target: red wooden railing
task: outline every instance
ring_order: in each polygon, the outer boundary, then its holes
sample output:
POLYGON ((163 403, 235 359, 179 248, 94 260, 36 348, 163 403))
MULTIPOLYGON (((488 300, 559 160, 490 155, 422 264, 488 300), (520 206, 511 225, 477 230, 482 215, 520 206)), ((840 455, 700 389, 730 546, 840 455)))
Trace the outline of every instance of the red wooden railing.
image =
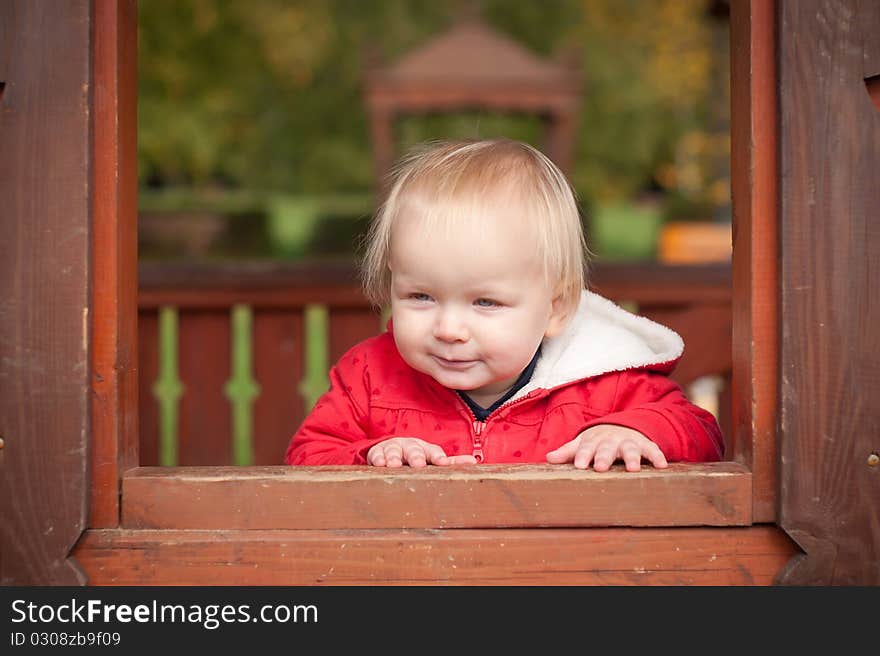
MULTIPOLYGON (((177 374, 184 390, 176 407, 176 465, 222 465, 236 462, 232 447, 235 418, 226 390, 233 371, 231 316, 234 308, 250 308, 252 376, 259 388, 250 410, 251 464, 280 464, 289 438, 303 419, 308 401, 301 392, 306 366, 304 317, 308 306, 325 306, 328 318, 327 361, 332 365, 351 345, 381 330, 381 318, 367 303, 359 289, 352 264, 281 265, 272 263, 197 265, 141 264, 139 272, 139 356, 140 464, 160 464, 160 411, 154 390, 159 374, 159 309, 177 308, 177 374)), ((670 266, 655 264, 609 264, 596 266, 591 275, 591 288, 620 303, 634 303, 640 313, 666 324, 681 334, 686 343, 684 357, 672 377, 685 386, 701 376, 719 375, 725 383, 719 405, 719 419, 730 450, 729 381, 731 366, 731 274, 729 265, 670 266)))

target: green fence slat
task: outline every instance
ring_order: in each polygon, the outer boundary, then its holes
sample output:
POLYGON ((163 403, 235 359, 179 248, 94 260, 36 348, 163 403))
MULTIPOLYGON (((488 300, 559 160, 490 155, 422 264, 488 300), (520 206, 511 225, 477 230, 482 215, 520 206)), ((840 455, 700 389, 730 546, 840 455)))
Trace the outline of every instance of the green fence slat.
POLYGON ((231 405, 233 436, 233 463, 237 465, 249 465, 253 463, 253 403, 260 393, 260 387, 254 378, 252 369, 253 353, 253 343, 252 334, 253 316, 252 309, 246 305, 236 305, 231 309, 230 318, 232 328, 231 333, 231 354, 232 368, 231 377, 225 386, 224 392, 231 405))
POLYGON ((179 402, 185 390, 178 374, 178 313, 175 307, 162 307, 159 311, 159 328, 158 332, 159 348, 159 375, 152 388, 153 395, 157 400, 159 408, 159 458, 161 466, 176 466, 178 462, 178 418, 179 402))
POLYGON ((299 386, 299 391, 304 401, 305 412, 309 412, 319 397, 329 388, 329 315, 327 307, 323 305, 307 305, 304 310, 304 341, 305 375, 299 386))

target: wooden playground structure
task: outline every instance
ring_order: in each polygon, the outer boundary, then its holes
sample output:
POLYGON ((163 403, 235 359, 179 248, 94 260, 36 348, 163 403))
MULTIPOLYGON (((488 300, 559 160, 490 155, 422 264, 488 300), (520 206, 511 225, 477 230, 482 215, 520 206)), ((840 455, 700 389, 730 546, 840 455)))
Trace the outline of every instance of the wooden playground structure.
POLYGON ((469 468, 378 471, 363 467, 296 468, 274 465, 308 403, 312 367, 301 347, 316 315, 329 360, 379 326, 347 269, 222 271, 193 268, 161 272, 137 266, 136 5, 133 0, 73 0, 59 4, 14 0, 0 4, 0 178, 3 267, 0 277, 0 485, 2 508, 0 580, 4 585, 515 585, 880 585, 880 338, 875 259, 880 242, 880 5, 859 0, 733 0, 731 4, 733 258, 731 266, 598 267, 595 288, 683 332, 689 353, 676 374, 683 383, 710 372, 726 379, 722 413, 728 451, 725 462, 602 474, 554 465, 488 465, 469 468), (165 330, 172 330, 180 349, 174 374, 163 378, 159 350, 165 330), (229 347, 235 331, 245 331, 255 348, 240 353, 229 347), (159 445, 162 421, 177 432, 172 447, 159 445), (180 466, 160 466, 164 447, 180 466))

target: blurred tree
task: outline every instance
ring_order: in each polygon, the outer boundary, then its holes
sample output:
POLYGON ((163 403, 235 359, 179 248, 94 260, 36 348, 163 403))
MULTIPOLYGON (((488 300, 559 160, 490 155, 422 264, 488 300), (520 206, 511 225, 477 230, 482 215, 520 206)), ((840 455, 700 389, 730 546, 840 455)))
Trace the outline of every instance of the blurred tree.
POLYGON ((684 133, 699 131, 705 120, 709 97, 712 50, 711 33, 706 14, 706 3, 698 0, 657 0, 653 2, 583 0, 583 19, 577 24, 576 33, 585 50, 584 69, 587 77, 584 118, 575 184, 598 199, 614 199, 630 195, 652 180, 668 188, 678 188, 679 178, 675 175, 692 160, 678 157, 677 146, 684 133))
MULTIPOLYGON (((364 108, 360 96, 361 56, 367 44, 377 45, 389 61, 446 28, 468 1, 441 3, 418 0, 284 0, 140 0, 139 5, 139 162, 141 185, 249 188, 297 193, 368 192, 374 182, 364 108)), ((717 167, 718 156, 726 157, 726 123, 718 121, 719 94, 727 91, 724 65, 705 0, 485 0, 478 6, 487 22, 546 57, 574 44, 581 56, 586 88, 573 183, 584 198, 606 202, 628 197, 651 182, 689 197, 697 195, 726 200, 725 172, 717 167)), ((537 136, 536 124, 527 119, 470 112, 448 117, 416 117, 401 124, 400 142, 411 143, 432 137, 506 134, 531 141, 537 136)))

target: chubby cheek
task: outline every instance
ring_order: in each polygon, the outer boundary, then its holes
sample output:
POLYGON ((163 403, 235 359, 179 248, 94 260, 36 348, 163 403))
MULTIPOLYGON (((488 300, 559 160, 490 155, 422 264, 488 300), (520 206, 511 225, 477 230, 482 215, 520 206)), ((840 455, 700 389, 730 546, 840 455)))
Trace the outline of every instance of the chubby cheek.
POLYGON ((504 314, 487 322, 482 323, 480 332, 483 339, 489 339, 496 344, 502 345, 506 348, 521 346, 523 342, 529 342, 534 331, 537 320, 527 312, 523 311, 509 311, 504 314))
POLYGON ((507 335, 505 339, 500 337, 490 342, 486 350, 493 361, 509 363, 509 366, 516 366, 522 359, 527 364, 537 349, 538 342, 532 344, 532 340, 520 335, 507 335))
POLYGON ((405 316, 394 316, 393 319, 395 343, 401 355, 408 364, 415 366, 420 355, 424 348, 422 334, 418 327, 417 322, 414 322, 405 316))

